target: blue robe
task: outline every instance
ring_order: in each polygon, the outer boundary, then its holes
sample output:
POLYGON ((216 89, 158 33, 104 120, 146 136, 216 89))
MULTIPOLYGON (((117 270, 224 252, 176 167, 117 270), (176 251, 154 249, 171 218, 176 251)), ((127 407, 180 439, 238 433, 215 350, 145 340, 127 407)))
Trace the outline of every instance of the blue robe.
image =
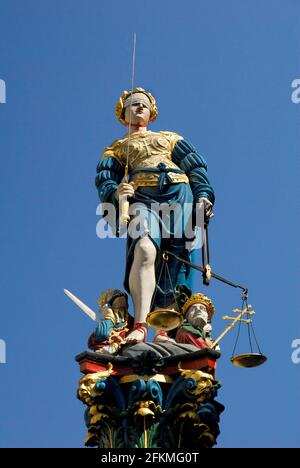
MULTIPOLYGON (((193 261, 193 253, 187 249, 187 239, 185 235, 185 229, 190 217, 194 215, 195 204, 200 197, 204 197, 213 203, 215 199, 214 192, 207 175, 207 165, 203 157, 199 155, 193 146, 185 140, 179 140, 174 147, 172 154, 172 160, 188 177, 190 183, 165 183, 162 188, 158 186, 150 187, 138 187, 129 203, 141 203, 144 208, 153 228, 148 235, 157 249, 157 253, 155 269, 157 282, 161 272, 163 250, 167 250, 188 261, 193 261), (191 211, 188 216, 171 216, 167 228, 163 222, 162 217, 150 208, 153 203, 166 203, 170 206, 174 204, 181 206, 192 206, 191 211), (164 229, 168 230, 170 237, 165 239, 162 234, 164 229), (178 238, 178 232, 182 233, 178 238)), ((153 298, 153 306, 166 306, 174 301, 174 288, 179 285, 185 285, 191 289, 192 277, 190 268, 183 263, 169 256, 168 265, 170 276, 166 272, 162 272, 159 283, 153 298)), ((124 175, 124 167, 116 158, 108 157, 100 160, 97 167, 96 185, 101 202, 117 204, 114 194, 122 180, 124 175)), ((129 294, 129 275, 133 259, 134 246, 138 240, 128 236, 127 245, 127 258, 124 285, 129 294)), ((165 177, 165 173, 160 176, 165 177)))

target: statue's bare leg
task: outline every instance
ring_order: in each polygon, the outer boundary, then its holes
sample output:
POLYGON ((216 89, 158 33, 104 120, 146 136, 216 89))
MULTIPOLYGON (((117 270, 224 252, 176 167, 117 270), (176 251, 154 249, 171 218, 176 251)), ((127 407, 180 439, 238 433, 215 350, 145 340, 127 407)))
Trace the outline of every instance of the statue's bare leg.
MULTIPOLYGON (((139 239, 135 247, 134 254, 134 258, 129 277, 129 285, 134 307, 134 313, 135 325, 139 322, 147 330, 146 317, 150 310, 151 302, 155 288, 155 269, 156 249, 152 241, 148 237, 144 237, 139 239)), ((131 332, 126 339, 127 342, 141 342, 145 340, 146 335, 138 326, 137 329, 131 332)))

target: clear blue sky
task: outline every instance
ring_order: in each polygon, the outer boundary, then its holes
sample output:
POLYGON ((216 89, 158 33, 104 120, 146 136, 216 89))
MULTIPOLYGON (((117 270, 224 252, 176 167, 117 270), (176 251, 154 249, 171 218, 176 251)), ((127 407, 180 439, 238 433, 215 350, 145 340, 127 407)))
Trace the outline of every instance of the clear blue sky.
MULTIPOLYGON (((132 36, 137 31, 136 85, 150 89, 157 98, 160 116, 151 129, 175 131, 189 139, 207 160, 216 195, 215 217, 209 229, 213 270, 249 287, 251 303, 256 311, 255 328, 262 350, 270 358, 264 366, 249 370, 235 368, 229 361, 236 332, 224 338, 217 376, 223 383, 218 399, 226 406, 217 447, 299 447, 300 389, 300 366, 291 362, 291 342, 300 336, 299 299, 299 138, 300 106, 291 102, 291 82, 300 76, 299 43, 299 24, 300 6, 298 0, 249 0, 183 1, 174 0, 143 2, 56 0, 0 0, 0 78, 6 81, 7 103, 0 105, 1 205, 1 297, 0 338, 7 342, 7 364, 0 364, 0 443, 2 447, 80 447, 84 438, 83 406, 76 398, 77 381, 81 377, 74 356, 84 350, 94 324, 63 295, 63 288, 68 288, 94 309, 100 292, 109 287, 122 288, 125 243, 121 240, 100 240, 95 235, 97 198, 94 181, 96 163, 104 147, 123 134, 123 129, 114 117, 114 105, 121 92, 130 87, 132 36)), ((216 335, 226 326, 220 317, 240 305, 239 292, 224 285, 213 283, 207 292, 216 304, 214 330, 216 335)), ((195 290, 203 290, 200 274, 195 290)))

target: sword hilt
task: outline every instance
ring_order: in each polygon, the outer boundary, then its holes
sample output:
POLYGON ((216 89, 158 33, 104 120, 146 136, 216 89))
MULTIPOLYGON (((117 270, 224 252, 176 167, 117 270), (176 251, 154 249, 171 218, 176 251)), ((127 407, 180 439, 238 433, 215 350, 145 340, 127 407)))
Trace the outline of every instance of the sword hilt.
POLYGON ((130 219, 129 212, 129 202, 126 195, 125 197, 121 196, 119 197, 120 215, 120 225, 122 226, 127 225, 130 219))
POLYGON ((209 255, 209 251, 208 232, 208 228, 209 218, 204 219, 203 241, 202 252, 202 259, 204 271, 203 272, 203 284, 207 286, 210 284, 211 277, 211 271, 209 255))

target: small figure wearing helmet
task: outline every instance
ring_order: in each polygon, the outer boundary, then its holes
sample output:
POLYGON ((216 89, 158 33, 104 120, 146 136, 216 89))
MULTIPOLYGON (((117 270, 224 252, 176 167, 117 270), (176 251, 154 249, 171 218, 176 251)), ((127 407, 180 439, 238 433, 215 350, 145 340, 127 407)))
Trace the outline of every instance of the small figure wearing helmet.
POLYGON ((99 312, 103 315, 103 319, 99 321, 94 331, 89 338, 88 343, 88 347, 94 351, 103 354, 116 354, 121 349, 122 345, 126 343, 125 339, 133 325, 133 321, 128 312, 128 297, 126 293, 116 289, 109 289, 103 292, 98 302, 99 306, 99 312))
POLYGON ((97 166, 96 184, 101 202, 114 204, 117 208, 121 199, 128 197, 131 206, 140 214, 137 218, 133 215, 128 230, 127 259, 124 286, 133 299, 135 327, 126 339, 127 343, 136 343, 146 340, 147 332, 146 316, 152 309, 173 301, 173 288, 180 284, 191 288, 191 270, 182 262, 171 256, 168 263, 170 278, 158 278, 161 261, 161 252, 167 250, 186 260, 191 260, 191 252, 187 246, 191 239, 186 236, 186 228, 192 216, 197 202, 203 206, 207 217, 211 217, 214 200, 214 193, 207 175, 207 164, 193 146, 176 133, 167 131, 152 132, 147 129, 148 124, 156 119, 158 112, 154 96, 142 88, 136 88, 131 92, 124 91, 115 108, 116 117, 127 129, 126 135, 106 148, 97 166), (155 210, 155 206, 171 208, 166 216, 162 216, 160 209, 155 210), (124 181, 125 167, 128 172, 128 180, 124 181), (153 297, 157 281, 158 285, 153 305, 153 297), (135 223, 138 218, 139 230, 135 223))

